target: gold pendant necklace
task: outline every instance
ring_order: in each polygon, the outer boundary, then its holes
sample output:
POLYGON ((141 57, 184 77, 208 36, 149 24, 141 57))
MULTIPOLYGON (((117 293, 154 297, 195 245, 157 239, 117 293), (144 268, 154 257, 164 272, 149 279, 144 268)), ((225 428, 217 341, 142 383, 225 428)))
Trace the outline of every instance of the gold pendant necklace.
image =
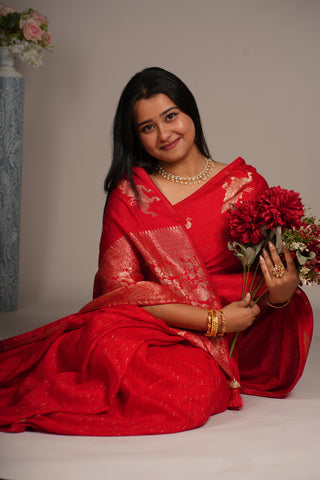
POLYGON ((166 170, 159 165, 156 170, 162 176, 168 180, 178 183, 186 185, 194 185, 208 179, 214 166, 214 162, 209 158, 206 158, 207 162, 205 167, 203 171, 199 174, 192 177, 184 177, 172 174, 172 173, 166 170))

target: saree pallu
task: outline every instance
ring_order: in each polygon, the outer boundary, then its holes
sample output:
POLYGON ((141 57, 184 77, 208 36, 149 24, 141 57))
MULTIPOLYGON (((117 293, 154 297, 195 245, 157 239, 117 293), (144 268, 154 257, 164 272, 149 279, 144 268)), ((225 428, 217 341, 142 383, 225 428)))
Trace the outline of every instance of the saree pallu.
POLYGON ((203 425, 211 415, 242 405, 238 393, 228 387, 234 378, 241 382, 242 392, 270 396, 283 396, 291 390, 303 371, 312 333, 312 313, 306 297, 299 291, 283 311, 264 310, 254 325, 240 336, 234 356, 229 360, 228 347, 232 336, 208 340, 202 333, 172 328, 140 307, 144 305, 183 303, 206 308, 218 308, 241 297, 242 275, 234 258, 227 249, 226 227, 227 211, 231 204, 259 195, 266 187, 265 180, 238 158, 184 201, 172 207, 143 169, 135 168, 134 179, 141 198, 137 201, 127 180, 123 179, 109 197, 100 245, 99 266, 94 285, 94 299, 79 312, 28 333, 0 342, 0 429, 12 432, 23 431, 27 428, 54 433, 85 435, 134 435, 178 432, 203 425))

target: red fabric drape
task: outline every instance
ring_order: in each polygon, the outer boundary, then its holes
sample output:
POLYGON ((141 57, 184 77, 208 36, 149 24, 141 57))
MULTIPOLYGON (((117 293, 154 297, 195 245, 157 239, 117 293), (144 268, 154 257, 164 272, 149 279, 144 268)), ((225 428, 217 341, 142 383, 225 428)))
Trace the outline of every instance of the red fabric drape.
POLYGON ((134 178, 141 195, 141 203, 137 203, 128 182, 124 179, 110 197, 100 246, 99 269, 95 279, 94 299, 79 312, 28 333, 0 342, 0 424, 2 430, 16 432, 29 428, 56 433, 87 435, 131 435, 175 432, 201 426, 212 414, 221 412, 230 406, 240 406, 239 399, 232 397, 229 384, 234 375, 240 381, 243 392, 271 396, 283 396, 291 390, 303 371, 312 333, 312 313, 306 297, 299 291, 286 309, 263 312, 258 321, 239 338, 235 354, 230 362, 228 354, 228 338, 210 340, 202 334, 170 328, 162 321, 137 306, 164 303, 185 303, 205 308, 218 307, 241 297, 242 276, 236 261, 227 249, 225 227, 230 203, 258 195, 266 186, 265 181, 239 158, 184 201, 172 207, 142 169, 136 169, 134 178))
MULTIPOLYGON (((263 311, 254 325, 239 336, 233 356, 238 365, 243 393, 274 397, 285 396, 294 386, 302 374, 310 344, 312 335, 312 310, 304 293, 299 288, 289 305, 281 310, 268 308, 263 311)), ((240 262, 231 251, 226 248, 228 240, 228 209, 232 203, 253 198, 260 194, 268 185, 253 167, 247 166, 243 160, 239 158, 194 194, 175 206, 177 213, 188 228, 189 235, 206 266, 215 292, 222 305, 239 300, 242 295, 243 274, 240 262)), ((228 335, 228 341, 231 342, 233 335, 228 335)))

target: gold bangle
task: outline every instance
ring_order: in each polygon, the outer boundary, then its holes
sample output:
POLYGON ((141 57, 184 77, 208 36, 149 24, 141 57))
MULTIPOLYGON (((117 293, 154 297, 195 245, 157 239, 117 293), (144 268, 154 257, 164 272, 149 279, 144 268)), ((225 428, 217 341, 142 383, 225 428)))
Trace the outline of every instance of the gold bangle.
POLYGON ((291 297, 284 303, 279 305, 275 305, 270 302, 266 296, 265 298, 265 303, 269 306, 276 309, 280 309, 285 307, 290 303, 291 299, 291 297))
POLYGON ((207 328, 207 332, 204 334, 209 337, 212 331, 212 326, 213 314, 212 310, 208 310, 207 315, 207 322, 208 320, 207 328))
POLYGON ((224 335, 226 331, 226 322, 225 315, 223 311, 224 310, 219 310, 219 317, 220 315, 222 325, 221 332, 216 335, 219 336, 224 336, 224 335))
POLYGON ((213 314, 213 320, 212 327, 213 331, 212 332, 212 336, 215 337, 217 336, 218 328, 218 312, 215 310, 213 314))
POLYGON ((204 334, 209 337, 214 337, 217 335, 218 327, 218 314, 216 310, 208 310, 208 323, 207 332, 204 334))

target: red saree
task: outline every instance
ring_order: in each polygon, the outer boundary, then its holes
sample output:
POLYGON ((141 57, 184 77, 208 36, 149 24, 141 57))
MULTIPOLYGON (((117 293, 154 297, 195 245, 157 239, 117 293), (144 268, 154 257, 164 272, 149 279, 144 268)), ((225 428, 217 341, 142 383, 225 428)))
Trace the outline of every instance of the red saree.
POLYGON ((287 307, 281 310, 265 309, 253 326, 241 335, 231 361, 228 355, 228 337, 210 340, 201 333, 170 328, 164 322, 145 311, 139 305, 182 303, 203 307, 219 307, 241 297, 242 274, 238 262, 228 250, 225 233, 226 211, 231 203, 258 195, 266 188, 265 180, 238 158, 184 201, 172 206, 156 187, 144 170, 137 168, 133 176, 142 198, 138 204, 127 181, 123 180, 109 198, 100 247, 99 267, 94 286, 94 299, 79 312, 28 333, 0 342, 0 429, 19 433, 27 428, 54 433, 85 435, 132 435, 176 432, 202 426, 211 415, 224 411, 227 407, 241 407, 240 396, 228 387, 235 376, 241 383, 243 393, 282 397, 290 391, 301 376, 306 360, 312 333, 312 310, 304 294, 299 290, 287 307))

